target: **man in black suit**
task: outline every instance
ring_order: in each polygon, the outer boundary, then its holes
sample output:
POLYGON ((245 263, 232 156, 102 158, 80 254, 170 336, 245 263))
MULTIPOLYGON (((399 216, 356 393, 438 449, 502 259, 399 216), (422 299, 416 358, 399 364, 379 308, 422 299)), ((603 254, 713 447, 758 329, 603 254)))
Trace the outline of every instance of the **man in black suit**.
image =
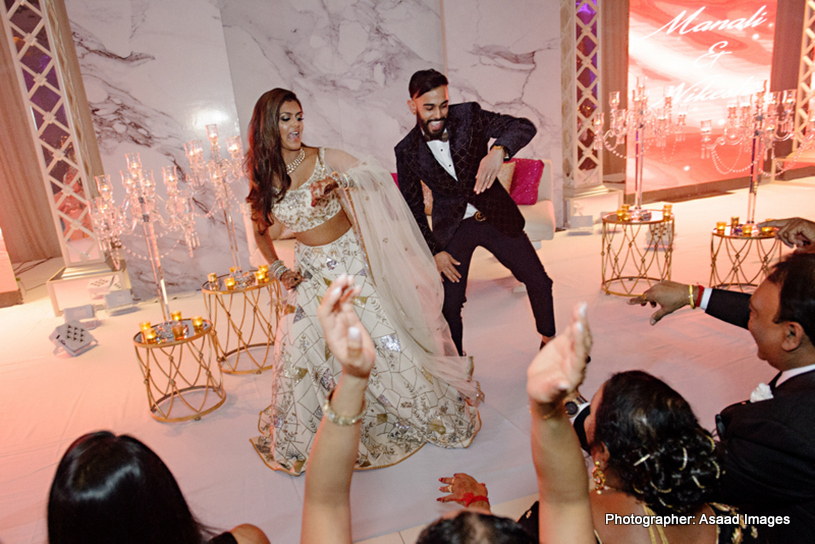
POLYGON ((485 111, 475 102, 449 105, 446 76, 433 69, 415 72, 410 81, 408 105, 417 118, 417 125, 395 148, 399 186, 435 259, 437 267, 442 276, 445 295, 443 311, 459 353, 463 353, 462 344, 463 327, 461 311, 466 299, 466 285, 471 258, 476 246, 485 247, 526 286, 538 330, 544 343, 556 334, 552 295, 552 283, 523 229, 524 219, 513 200, 500 183, 495 183, 500 167, 531 140, 537 130, 529 120, 485 111), (425 215, 421 180, 429 187, 433 194, 432 231, 425 215))
POLYGON ((762 531, 771 543, 811 542, 815 533, 815 345, 815 254, 797 253, 781 262, 751 296, 741 293, 695 287, 669 282, 658 284, 641 296, 633 299, 632 303, 660 305, 660 309, 652 318, 652 324, 694 299, 701 300, 706 312, 730 323, 749 329, 757 345, 759 357, 778 370, 779 374, 770 382, 768 398, 735 404, 724 409, 717 417, 722 467, 721 487, 713 499, 738 506, 744 514, 763 516, 762 531))

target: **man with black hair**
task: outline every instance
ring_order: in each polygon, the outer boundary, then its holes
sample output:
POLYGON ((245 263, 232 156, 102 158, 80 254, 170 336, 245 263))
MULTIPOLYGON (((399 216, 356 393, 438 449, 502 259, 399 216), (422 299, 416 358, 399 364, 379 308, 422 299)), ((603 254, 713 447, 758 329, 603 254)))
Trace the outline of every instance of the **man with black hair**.
POLYGON ((526 286, 542 345, 555 335, 552 284, 524 230, 524 219, 515 203, 501 184, 495 182, 502 164, 528 143, 537 132, 530 120, 485 111, 475 102, 449 105, 447 77, 435 70, 417 71, 410 80, 408 106, 417 119, 416 126, 395 148, 399 186, 435 259, 437 267, 442 276, 445 296, 443 311, 459 353, 463 354, 462 344, 463 328, 461 311, 466 299, 466 287, 471 258, 476 247, 481 246, 488 250, 526 286), (421 181, 429 187, 433 194, 432 231, 425 214, 421 181))
MULTIPOLYGON (((815 344, 815 253, 798 252, 777 264, 768 278, 760 284, 753 295, 668 282, 658 284, 630 303, 659 305, 660 309, 652 317, 652 325, 666 315, 697 299, 708 314, 748 329, 756 342, 759 357, 780 371, 768 386, 759 387, 749 401, 728 406, 717 416, 722 472, 720 489, 714 495, 715 500, 738 506, 744 514, 759 516, 755 520, 770 543, 811 542, 815 529, 815 344)), ((809 243, 797 246, 810 250, 809 243)))

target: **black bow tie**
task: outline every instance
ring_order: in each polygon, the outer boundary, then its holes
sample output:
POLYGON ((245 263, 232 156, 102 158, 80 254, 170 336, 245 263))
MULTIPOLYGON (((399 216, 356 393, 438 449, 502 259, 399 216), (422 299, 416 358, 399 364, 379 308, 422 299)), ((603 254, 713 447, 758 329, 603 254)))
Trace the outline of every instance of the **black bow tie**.
POLYGON ((432 136, 428 134, 423 132, 425 140, 428 141, 438 140, 446 143, 449 139, 449 134, 447 129, 445 128, 441 135, 437 136, 432 136))

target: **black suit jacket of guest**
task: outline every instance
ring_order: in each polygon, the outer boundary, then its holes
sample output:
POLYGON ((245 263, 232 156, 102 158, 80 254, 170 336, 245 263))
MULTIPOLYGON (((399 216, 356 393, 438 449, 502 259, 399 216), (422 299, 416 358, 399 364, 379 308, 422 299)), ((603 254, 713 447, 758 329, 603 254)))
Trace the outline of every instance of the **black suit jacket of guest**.
POLYGON ((427 144, 418 123, 395 148, 399 186, 433 255, 445 249, 463 218, 468 203, 472 203, 498 230, 510 236, 522 234, 525 221, 517 206, 500 183, 495 183, 481 194, 474 194, 475 179, 481 160, 486 156, 490 139, 495 138, 494 145, 501 145, 511 157, 529 142, 537 132, 530 120, 485 111, 475 102, 450 105, 446 121, 451 155, 457 178, 453 178, 437 161, 427 144), (423 195, 420 180, 424 182, 433 192, 432 232, 424 212, 423 195))
MULTIPOLYGON (((779 523, 772 527, 763 525, 760 529, 772 544, 815 541, 815 372, 809 372, 789 379, 774 389, 772 399, 752 403, 748 402, 735 404, 725 408, 717 419, 720 432, 723 474, 715 500, 739 506, 742 513, 764 516, 789 516, 790 524, 779 523)), ((749 319, 749 295, 714 289, 706 312, 730 323, 745 327, 749 319)))

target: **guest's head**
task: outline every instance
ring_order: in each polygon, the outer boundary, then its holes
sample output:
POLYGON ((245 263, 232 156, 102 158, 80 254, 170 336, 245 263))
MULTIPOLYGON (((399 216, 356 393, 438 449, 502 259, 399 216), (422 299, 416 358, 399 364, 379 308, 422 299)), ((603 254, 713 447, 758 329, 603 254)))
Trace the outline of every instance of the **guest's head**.
POLYGON ((811 364, 815 350, 813 343, 815 336, 815 254, 791 254, 776 265, 771 273, 752 295, 750 302, 750 318, 748 327, 757 345, 759 357, 781 371, 811 364))
POLYGON ((683 514, 696 512, 707 500, 720 475, 720 469, 716 461, 713 441, 709 433, 700 426, 690 406, 682 396, 662 381, 642 371, 630 371, 616 374, 603 385, 592 400, 591 414, 584 422, 593 460, 606 475, 609 486, 634 496, 660 514, 678 513, 683 514))
POLYGON ((446 125, 449 102, 447 77, 432 68, 414 73, 409 83, 409 90, 410 98, 408 105, 411 111, 417 118, 417 122, 428 139, 436 139, 442 136, 446 125))
POLYGON ((533 538, 527 531, 516 522, 508 518, 466 510, 462 510, 456 516, 441 518, 424 529, 418 538, 415 544, 532 544, 538 542, 538 538, 533 538))
POLYGON ((283 153, 298 153, 302 145, 303 119, 301 103, 293 92, 285 89, 275 88, 263 94, 258 100, 254 108, 248 131, 249 148, 246 155, 245 168, 250 181, 250 191, 246 201, 251 204, 253 220, 271 225, 271 211, 273 203, 282 200, 292 181, 286 171, 283 153))
POLYGON ((71 445, 60 461, 50 492, 48 507, 48 531, 50 544, 130 544, 151 544, 155 543, 202 544, 202 528, 191 513, 175 479, 168 468, 155 453, 137 439, 126 435, 116 436, 106 431, 85 434, 71 445))

